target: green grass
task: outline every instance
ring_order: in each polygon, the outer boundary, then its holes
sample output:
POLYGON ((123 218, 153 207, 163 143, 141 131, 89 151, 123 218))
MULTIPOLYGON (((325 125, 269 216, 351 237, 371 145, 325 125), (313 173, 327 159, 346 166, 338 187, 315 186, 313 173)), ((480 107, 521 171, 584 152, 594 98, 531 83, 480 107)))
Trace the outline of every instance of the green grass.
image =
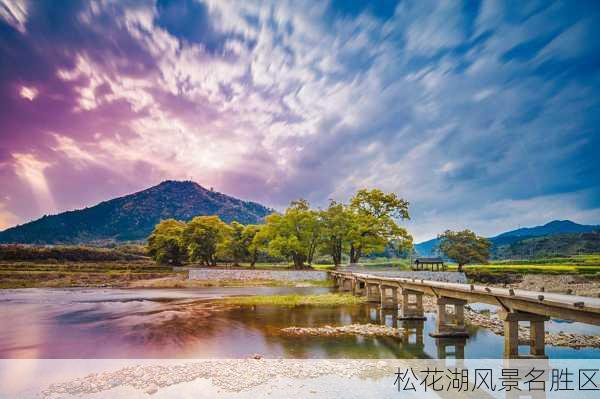
MULTIPOLYGON (((504 273, 508 272, 524 274, 600 274, 600 266, 574 266, 552 265, 518 265, 470 265, 463 268, 466 272, 477 272, 500 273, 504 273)), ((456 270, 457 266, 451 266, 448 270, 456 270)))
POLYGON ((347 305, 353 305, 363 303, 366 299, 363 297, 359 297, 348 294, 330 293, 317 295, 283 295, 261 296, 244 296, 224 298, 220 301, 228 304, 245 306, 262 305, 272 305, 288 307, 305 306, 324 306, 347 305))
MULTIPOLYGON (((467 272, 505 273, 507 272, 525 274, 580 274, 591 275, 600 274, 600 255, 576 255, 578 256, 519 260, 493 261, 487 264, 465 265, 463 269, 467 272)), ((457 265, 449 264, 449 270, 457 270, 457 265)))

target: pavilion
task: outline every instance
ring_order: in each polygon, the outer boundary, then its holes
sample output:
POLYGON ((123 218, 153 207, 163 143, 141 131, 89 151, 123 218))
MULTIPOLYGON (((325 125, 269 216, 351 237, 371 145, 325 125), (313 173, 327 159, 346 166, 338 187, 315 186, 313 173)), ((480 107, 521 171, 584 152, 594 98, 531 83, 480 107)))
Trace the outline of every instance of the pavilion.
POLYGON ((440 270, 445 271, 447 267, 446 266, 442 258, 436 257, 438 258, 418 258, 413 262, 412 269, 415 270, 425 270, 438 271, 440 270))

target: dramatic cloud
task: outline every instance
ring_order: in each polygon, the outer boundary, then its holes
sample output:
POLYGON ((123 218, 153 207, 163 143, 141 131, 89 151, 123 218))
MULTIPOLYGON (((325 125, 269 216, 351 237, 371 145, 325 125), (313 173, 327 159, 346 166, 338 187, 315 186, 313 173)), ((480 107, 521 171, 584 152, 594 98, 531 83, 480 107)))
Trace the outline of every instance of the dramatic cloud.
POLYGON ((447 228, 472 228, 484 235, 558 218, 593 223, 600 222, 600 133, 600 7, 593 2, 417 1, 266 2, 206 0, 137 2, 111 0, 61 3, 0 0, 0 228, 135 191, 168 179, 189 179, 230 194, 280 208, 299 196, 324 206, 329 198, 344 200, 359 187, 378 187, 396 192, 410 200, 413 219, 408 225, 418 240, 429 238, 447 228))

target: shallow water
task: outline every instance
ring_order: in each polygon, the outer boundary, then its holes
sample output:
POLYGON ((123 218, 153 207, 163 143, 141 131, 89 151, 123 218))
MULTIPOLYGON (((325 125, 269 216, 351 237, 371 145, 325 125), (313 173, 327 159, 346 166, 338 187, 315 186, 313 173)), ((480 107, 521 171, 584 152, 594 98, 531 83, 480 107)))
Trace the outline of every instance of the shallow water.
MULTIPOLYGON (((392 312, 381 313, 376 306, 362 305, 358 306, 281 308, 272 306, 228 307, 213 304, 209 299, 234 295, 256 295, 328 292, 328 288, 281 288, 134 289, 29 289, 0 291, 0 358, 240 358, 259 353, 267 357, 306 358, 440 358, 448 357, 497 358, 502 356, 503 338, 483 328, 469 326, 470 338, 459 340, 430 338, 428 333, 434 330, 435 314, 429 313, 425 322, 398 321, 400 327, 411 328, 411 333, 402 338, 384 337, 370 338, 357 336, 339 337, 289 337, 279 334, 280 329, 289 326, 316 326, 376 322, 391 325, 395 322, 392 312)), ((573 349, 547 346, 547 354, 552 358, 600 358, 600 349, 573 349)), ((600 334, 599 327, 586 326, 585 333, 600 334)))

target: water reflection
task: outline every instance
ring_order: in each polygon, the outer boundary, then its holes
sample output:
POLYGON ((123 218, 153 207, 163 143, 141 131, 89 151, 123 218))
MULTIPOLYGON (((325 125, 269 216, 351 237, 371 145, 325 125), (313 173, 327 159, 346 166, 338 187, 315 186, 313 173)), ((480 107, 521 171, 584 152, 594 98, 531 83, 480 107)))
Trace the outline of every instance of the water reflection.
MULTIPOLYGON (((271 306, 237 307, 233 308, 217 304, 207 299, 227 295, 276 293, 263 289, 213 289, 205 290, 79 290, 62 291, 42 290, 33 295, 26 289, 24 293, 2 294, 0 305, 0 358, 237 358, 259 353, 266 357, 311 358, 496 358, 502 357, 503 339, 488 330, 468 325, 469 339, 430 338, 429 333, 435 330, 435 313, 426 313, 427 320, 400 320, 397 311, 383 310, 371 303, 359 306, 282 308, 271 306), (403 332, 399 337, 373 337, 351 336, 329 337, 292 337, 280 334, 281 329, 289 326, 316 327, 327 325, 345 325, 353 323, 376 323, 401 328, 403 332)), ((600 358, 600 350, 560 348, 547 346, 546 352, 552 358, 600 358)), ((302 292, 322 292, 322 289, 289 289, 277 293, 302 292)))

